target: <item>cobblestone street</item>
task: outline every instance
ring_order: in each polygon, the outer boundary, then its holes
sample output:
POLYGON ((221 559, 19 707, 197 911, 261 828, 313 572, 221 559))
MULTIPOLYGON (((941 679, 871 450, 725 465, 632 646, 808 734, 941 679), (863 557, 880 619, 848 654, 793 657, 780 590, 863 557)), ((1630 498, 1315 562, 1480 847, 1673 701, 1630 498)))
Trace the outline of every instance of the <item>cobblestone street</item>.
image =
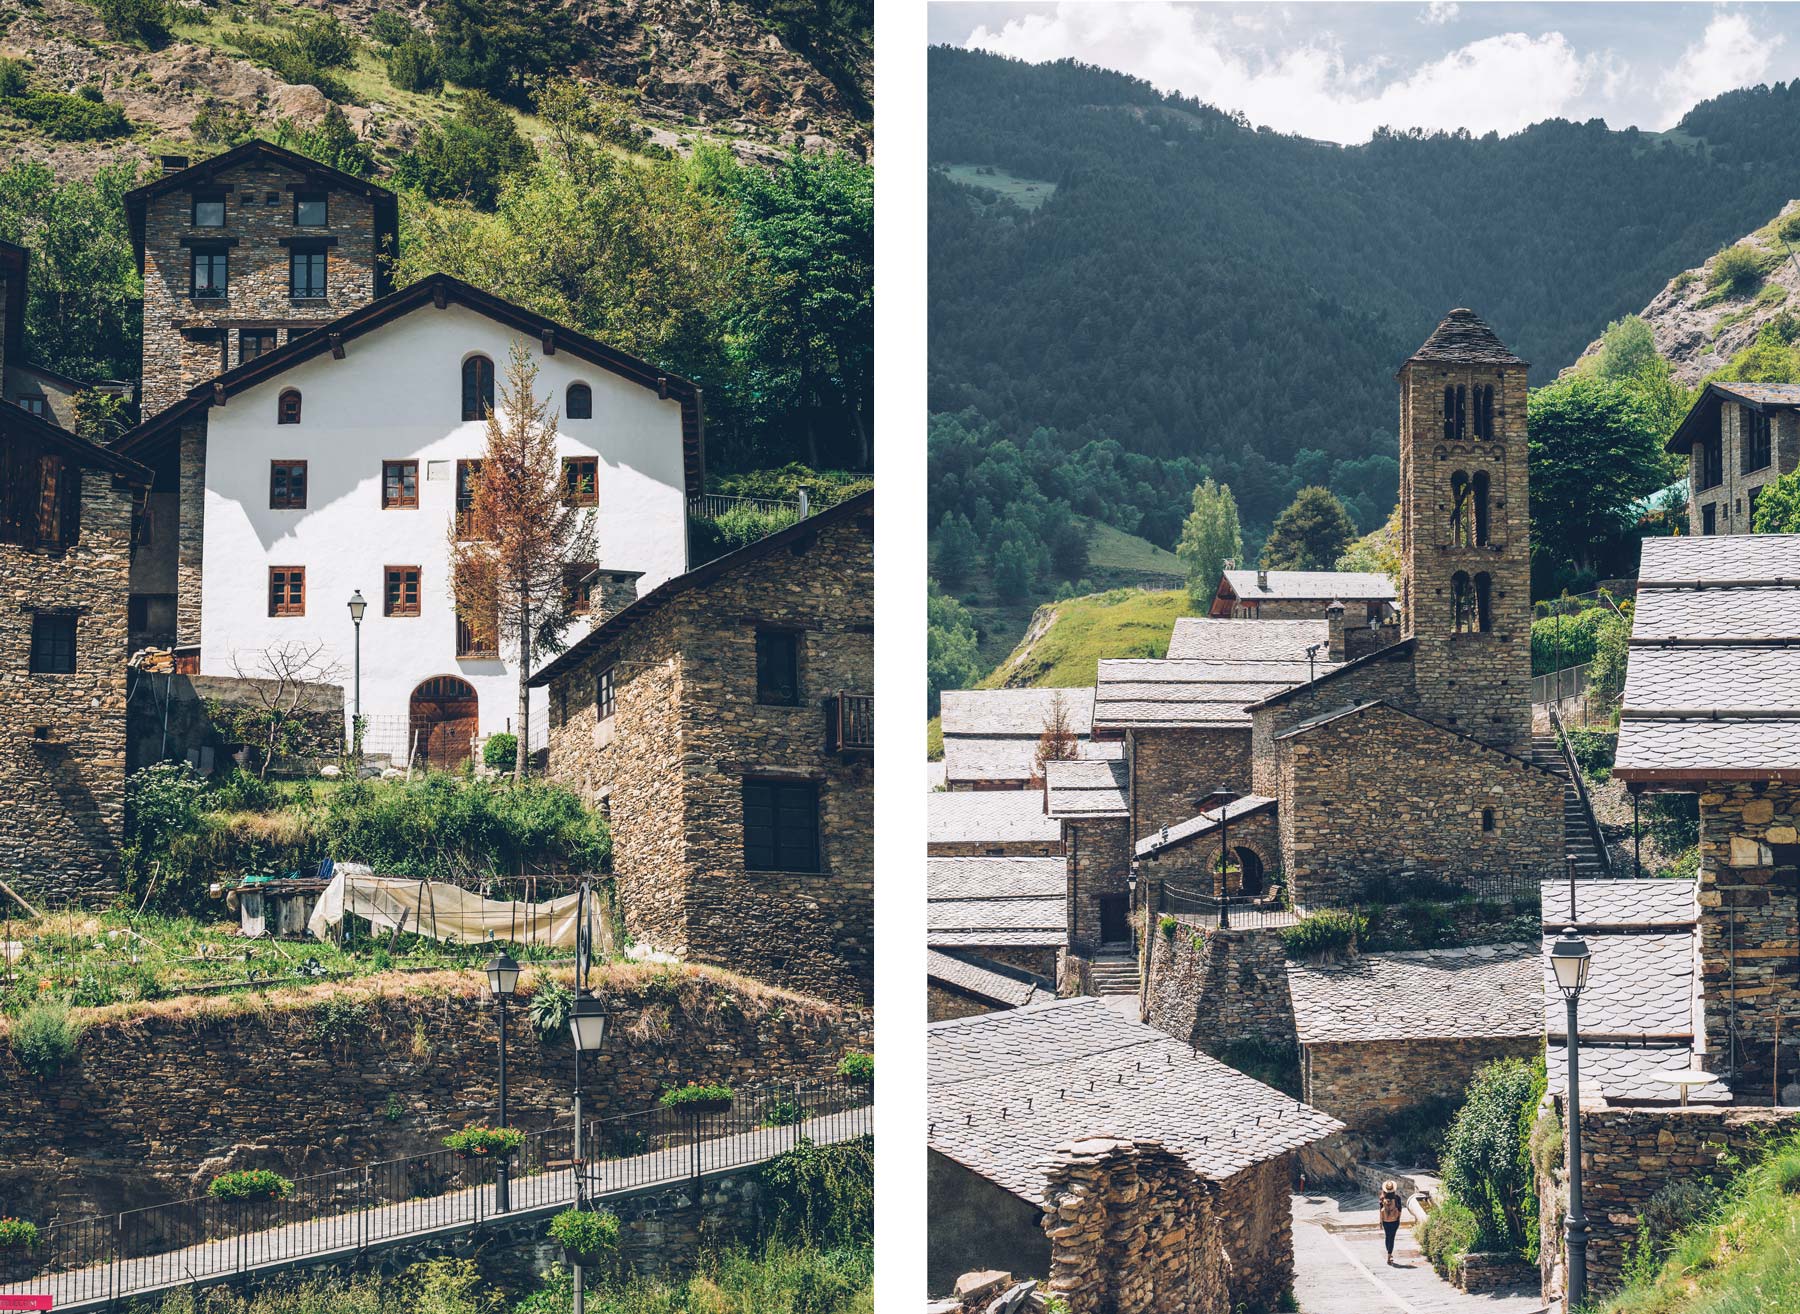
POLYGON ((1295 1293, 1301 1314, 1542 1314, 1545 1308, 1534 1287, 1511 1293, 1471 1295, 1459 1291, 1436 1275, 1419 1249, 1407 1218, 1401 1227, 1395 1249, 1395 1267, 1385 1265, 1381 1231, 1372 1194, 1310 1194, 1293 1196, 1294 1242, 1296 1272, 1295 1293))

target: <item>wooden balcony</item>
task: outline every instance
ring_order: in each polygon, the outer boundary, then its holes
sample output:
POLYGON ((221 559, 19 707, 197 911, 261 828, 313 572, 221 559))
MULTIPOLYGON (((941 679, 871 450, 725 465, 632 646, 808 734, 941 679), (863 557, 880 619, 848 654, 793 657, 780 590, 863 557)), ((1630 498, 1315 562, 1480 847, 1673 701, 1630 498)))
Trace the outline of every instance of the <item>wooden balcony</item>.
POLYGON ((874 749, 873 729, 874 695, 841 691, 827 702, 827 751, 849 755, 872 754, 874 749))

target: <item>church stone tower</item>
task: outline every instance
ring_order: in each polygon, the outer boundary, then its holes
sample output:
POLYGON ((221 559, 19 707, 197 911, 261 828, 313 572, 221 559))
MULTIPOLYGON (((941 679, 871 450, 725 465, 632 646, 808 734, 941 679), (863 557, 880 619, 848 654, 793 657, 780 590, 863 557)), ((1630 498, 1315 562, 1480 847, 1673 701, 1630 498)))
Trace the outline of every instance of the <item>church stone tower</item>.
POLYGON ((1531 741, 1527 385, 1527 367, 1471 309, 1452 310, 1399 372, 1403 579, 1401 593, 1403 637, 1415 641, 1413 662, 1419 714, 1498 749, 1529 757, 1531 741))

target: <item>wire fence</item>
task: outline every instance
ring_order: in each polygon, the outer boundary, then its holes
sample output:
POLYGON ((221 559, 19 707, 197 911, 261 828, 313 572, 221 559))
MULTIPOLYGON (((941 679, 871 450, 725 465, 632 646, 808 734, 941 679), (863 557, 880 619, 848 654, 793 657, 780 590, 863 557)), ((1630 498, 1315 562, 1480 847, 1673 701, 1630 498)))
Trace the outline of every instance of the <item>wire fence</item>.
POLYGON ((1589 682, 1590 662, 1545 673, 1533 677, 1531 701, 1535 705, 1559 703, 1569 699, 1582 698, 1584 702, 1589 682))
POLYGON ((117 1213, 55 1222, 42 1231, 37 1248, 9 1260, 0 1252, 0 1294, 52 1293, 59 1307, 209 1282, 320 1255, 361 1250, 407 1237, 468 1228, 509 1213, 549 1209, 576 1201, 578 1170, 585 1200, 664 1184, 673 1185, 772 1159, 805 1141, 843 1142, 874 1133, 871 1087, 835 1082, 775 1087, 737 1097, 728 1108, 699 1112, 663 1107, 583 1122, 583 1154, 575 1156, 573 1127, 565 1124, 526 1136, 500 1183, 501 1161, 445 1150, 297 1179, 283 1198, 239 1202, 202 1196, 117 1213))

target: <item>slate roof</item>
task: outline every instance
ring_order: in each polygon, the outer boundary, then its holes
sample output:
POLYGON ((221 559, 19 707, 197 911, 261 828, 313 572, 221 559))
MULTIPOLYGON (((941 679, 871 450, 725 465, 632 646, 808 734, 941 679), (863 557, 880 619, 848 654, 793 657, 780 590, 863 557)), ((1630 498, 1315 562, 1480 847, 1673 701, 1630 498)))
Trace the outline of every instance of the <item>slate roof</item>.
POLYGON ((1410 361, 1462 363, 1491 365, 1522 365, 1527 364, 1505 346, 1491 328, 1470 308, 1456 308, 1451 311, 1409 359, 1410 361))
POLYGON ((1176 620, 1165 657, 1169 659, 1194 659, 1218 661, 1305 661, 1307 648, 1318 644, 1318 657, 1323 657, 1329 641, 1327 620, 1265 620, 1200 617, 1182 617, 1176 620))
POLYGON ((1624 781, 1690 781, 1761 778, 1800 770, 1800 647, 1783 646, 1800 642, 1800 534, 1711 536, 1644 541, 1614 773, 1624 781))
POLYGON ((1046 762, 1045 767, 1045 783, 1048 813, 1055 818, 1127 817, 1127 764, 1122 760, 1093 761, 1077 759, 1046 762))
POLYGON ((1066 874, 1062 858, 981 857, 927 859, 927 943, 932 948, 999 946, 1056 948, 1066 943, 1066 874))
POLYGON ((1071 732, 1083 737, 1091 732, 1094 698, 1092 687, 1055 689, 1033 688, 943 691, 941 702, 941 725, 945 736, 1028 736, 1034 743, 1042 734, 1056 696, 1061 695, 1071 732))
POLYGON ((1287 974, 1300 1044, 1532 1036, 1542 1034, 1539 947, 1531 943, 1365 955, 1341 964, 1288 963, 1287 974))
MULTIPOLYGON (((1309 664, 1305 661, 1223 661, 1147 659, 1108 659, 1099 661, 1094 714, 1095 724, 1103 729, 1211 727, 1248 729, 1250 722, 1247 706, 1309 679, 1309 664)), ((1332 662, 1314 662, 1312 671, 1331 670, 1332 662)))
POLYGON ((1705 435, 1709 438, 1719 433, 1718 414, 1721 402, 1725 398, 1748 403, 1758 410, 1773 408, 1800 406, 1800 386, 1790 384, 1713 382, 1703 389, 1666 444, 1667 451, 1689 451, 1694 441, 1705 435))
MULTIPOLYGON (((1656 1074, 1681 1069, 1714 1070, 1706 1066, 1707 1056, 1696 1056, 1689 1045, 1627 1045, 1583 1042, 1579 1048, 1581 1093, 1584 1107, 1602 1099, 1610 1103, 1679 1103, 1680 1087, 1657 1078, 1656 1074)), ((1560 1038, 1546 1047, 1548 1090, 1555 1095, 1564 1095, 1567 1085, 1567 1047, 1560 1038)), ((1689 1089, 1689 1103, 1718 1104, 1731 1102, 1731 1091, 1717 1081, 1689 1089)))
POLYGON ((926 761, 927 779, 926 783, 928 792, 941 791, 947 782, 947 765, 942 761, 926 761))
POLYGON ((1037 897, 1062 897, 1066 887, 1065 859, 1057 857, 983 856, 979 857, 932 857, 927 860, 927 896, 932 901, 976 898, 1037 897))
MULTIPOLYGON (((1214 808, 1150 834, 1138 842, 1135 849, 1136 857, 1147 857, 1195 838, 1204 836, 1218 829, 1220 809, 1214 808)), ((1277 799, 1253 794, 1247 794, 1229 803, 1224 810, 1227 822, 1235 824, 1239 819, 1277 806, 1277 799)))
POLYGON ((1157 1140, 1208 1180, 1223 1181, 1243 1169, 1311 1143, 1342 1128, 1337 1120, 1254 1080, 1142 1023, 1128 1020, 1094 997, 1049 1001, 977 1017, 934 1023, 927 1028, 929 1147, 1029 1202, 1040 1202, 1047 1168, 1058 1146, 1093 1134, 1157 1140))
MULTIPOLYGON (((954 782, 1025 782, 1031 780, 1035 771, 1039 736, 1014 736, 976 737, 966 736, 944 737, 946 781, 954 782)), ((1078 758, 1097 760, 1123 757, 1123 741, 1081 739, 1075 746, 1078 758)))
MULTIPOLYGON (((1582 1038, 1691 1038, 1693 1034, 1694 952, 1692 932, 1682 931, 1668 933, 1584 934, 1592 956, 1588 982, 1581 996, 1578 1020, 1582 1038)), ((1548 1036, 1563 1037, 1566 1024, 1564 1001, 1554 982, 1548 956, 1556 935, 1544 936, 1542 969, 1544 1022, 1548 1036)))
POLYGON ((1374 600, 1395 601, 1397 594, 1392 578, 1381 572, 1359 572, 1270 570, 1266 572, 1266 584, 1259 584, 1259 572, 1254 569, 1230 569, 1222 575, 1238 599, 1249 601, 1285 600, 1290 601, 1318 601, 1322 607, 1332 601, 1348 602, 1374 600))
MULTIPOLYGON (((1575 926, 1580 930, 1632 927, 1666 927, 1672 930, 1692 927, 1697 919, 1695 881, 1670 879, 1600 879, 1575 882, 1575 926)), ((1551 879, 1543 881, 1541 893, 1543 929, 1553 933, 1570 924, 1567 880, 1551 879)))
POLYGON ((927 949, 927 977, 929 982, 953 988, 1005 1008, 1023 1007, 1037 999, 1055 997, 1053 984, 1040 978, 983 960, 960 957, 933 949, 927 949))
POLYGON ((1008 790, 937 791, 927 794, 928 843, 1039 843, 1060 841, 1061 824, 1046 814, 1043 794, 1039 789, 1008 790))

